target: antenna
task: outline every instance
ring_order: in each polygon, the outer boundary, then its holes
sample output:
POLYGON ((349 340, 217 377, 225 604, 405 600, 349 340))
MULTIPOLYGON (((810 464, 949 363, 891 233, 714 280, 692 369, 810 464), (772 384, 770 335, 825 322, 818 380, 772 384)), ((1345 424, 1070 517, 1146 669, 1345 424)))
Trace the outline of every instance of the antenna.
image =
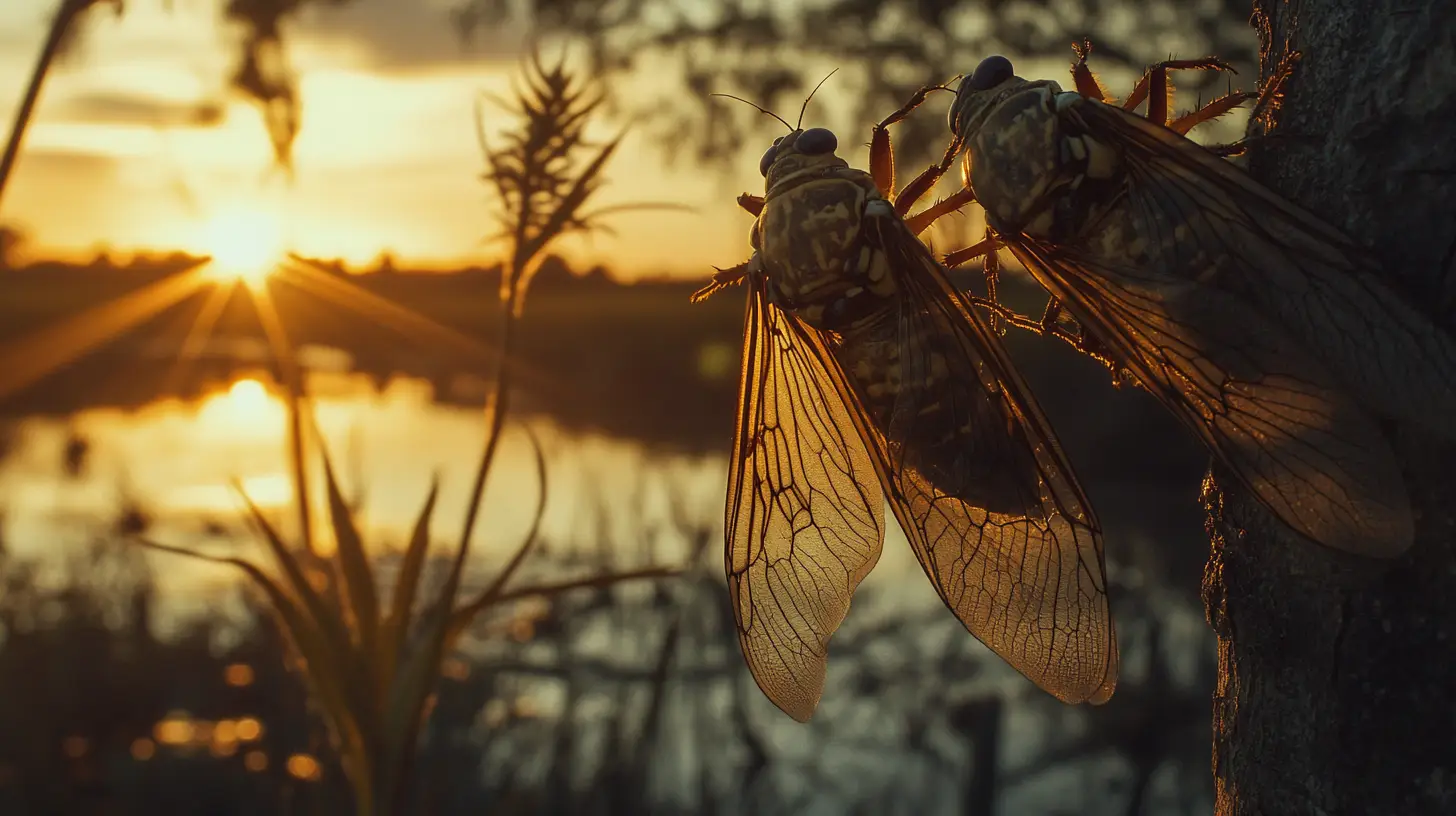
POLYGON ((802 119, 809 103, 822 85, 837 72, 838 68, 834 69, 819 82, 804 101, 798 120, 798 125, 793 129, 797 130, 802 124, 802 119))
POLYGON ((785 120, 776 114, 763 108, 758 105, 740 97, 729 94, 715 92, 709 95, 732 99, 744 103, 773 118, 785 125, 791 132, 796 129, 785 120))

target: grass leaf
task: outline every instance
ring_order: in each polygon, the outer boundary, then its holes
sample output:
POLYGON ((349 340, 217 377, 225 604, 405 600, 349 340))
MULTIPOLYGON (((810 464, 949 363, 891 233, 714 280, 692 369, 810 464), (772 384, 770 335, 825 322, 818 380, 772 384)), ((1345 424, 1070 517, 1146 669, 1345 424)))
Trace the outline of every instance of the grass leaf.
POLYGON ((331 522, 337 548, 336 556, 342 585, 340 593, 352 617, 355 628, 353 634, 365 654, 374 655, 379 621, 379 604, 371 566, 350 510, 340 491, 327 451, 322 454, 331 522))
POLYGON ((388 615, 383 624, 379 646, 378 673, 382 679, 395 671, 396 663, 402 653, 409 630, 410 617, 430 542, 430 525, 439 490, 439 479, 437 474, 432 480, 431 489, 416 521, 395 584, 388 615))
MULTIPOLYGON (((313 697, 329 716, 341 743, 339 751, 345 760, 361 770, 361 779, 368 779, 373 770, 370 753, 370 738, 355 711, 356 697, 349 692, 351 679, 346 667, 334 658, 334 650, 319 620, 309 613, 307 603, 302 603, 282 585, 254 564, 242 558, 209 554, 163 544, 139 537, 136 542, 150 549, 235 567, 243 572, 267 597, 286 639, 291 643, 303 662, 303 673, 313 697)), ((355 783, 356 795, 360 793, 358 783, 355 783)))

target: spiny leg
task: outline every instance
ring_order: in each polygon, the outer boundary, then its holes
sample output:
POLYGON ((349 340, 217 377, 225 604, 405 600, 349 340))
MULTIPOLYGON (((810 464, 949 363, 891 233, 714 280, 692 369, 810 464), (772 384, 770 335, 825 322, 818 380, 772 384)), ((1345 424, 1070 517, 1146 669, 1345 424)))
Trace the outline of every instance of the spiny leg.
POLYGON ((1110 371, 1114 386, 1138 382, 1136 376, 1114 360, 1107 352, 1105 347, 1092 336, 1085 333, 1079 324, 1076 331, 1072 331, 1061 323, 1060 318, 1063 313, 1061 301, 1054 297, 1049 300, 1043 316, 1039 319, 1028 318, 997 302, 968 293, 962 293, 968 303, 985 309, 993 315, 993 322, 999 318, 1008 324, 1035 334, 1060 339, 1081 353, 1097 361, 1110 371))
POLYGON ((1087 65, 1087 61, 1092 49, 1092 45, 1089 40, 1084 40, 1079 44, 1074 43, 1073 48, 1077 58, 1072 67, 1072 75, 1075 88, 1078 94, 1086 98, 1101 102, 1110 102, 1111 98, 1105 89, 1087 65))
POLYGON ((977 258, 996 251, 1005 244, 988 229, 988 236, 984 239, 969 247, 946 254, 942 259, 942 264, 948 269, 954 269, 977 258))
POLYGON ((1261 89, 1251 113, 1251 121, 1259 122, 1267 131, 1273 128, 1272 120, 1282 104, 1284 87, 1302 56, 1300 52, 1294 51, 1286 54, 1275 67, 1272 73, 1261 89))
POLYGON ((963 293, 969 303, 986 309, 992 316, 992 326, 1000 331, 999 321, 1038 334, 1059 338, 1080 352, 1100 362, 1112 372, 1114 384, 1136 379, 1112 359, 1105 347, 1092 336, 1085 333, 1079 323, 1075 332, 1062 325, 1060 318, 1065 313, 1062 302, 1056 296, 1050 296, 1040 320, 1026 317, 998 302, 996 284, 999 273, 999 259, 995 259, 997 249, 1004 245, 989 227, 986 238, 970 247, 946 255, 942 261, 947 268, 955 268, 984 255, 988 298, 982 298, 970 293, 963 293))
POLYGON ((763 209, 765 201, 764 197, 745 192, 739 195, 736 200, 738 205, 743 209, 755 217, 759 216, 763 209))
POLYGON ((915 235, 919 236, 936 221, 947 214, 957 211, 976 201, 975 193, 970 187, 963 187, 952 195, 940 201, 918 214, 905 217, 906 224, 915 235))
POLYGON ((713 267, 716 271, 708 285, 690 295, 690 302, 695 303, 700 302, 719 291, 742 281, 750 272, 752 266, 758 257, 756 253, 748 260, 729 268, 723 268, 713 267))
POLYGON ((1168 70, 1215 70, 1236 73, 1233 67, 1224 61, 1212 57, 1200 59, 1168 60, 1152 65, 1135 86, 1132 92, 1121 106, 1126 110, 1134 110, 1145 98, 1149 101, 1145 117, 1156 124, 1163 125, 1168 124, 1169 90, 1167 76, 1168 70))
POLYGON ((1060 304, 1053 298, 1048 304, 1048 311, 1040 320, 1029 318, 997 302, 968 293, 962 293, 968 303, 986 310, 992 315, 993 326, 998 319, 1008 324, 1035 334, 1057 338, 1068 344, 1081 353, 1091 356, 1117 373, 1118 368, 1100 351, 1098 346, 1079 331, 1074 332, 1062 325, 1056 318, 1060 313, 1060 304))
POLYGON ((1061 300, 1054 295, 1050 295, 1042 316, 1039 322, 1043 330, 1049 333, 1053 331, 1059 324, 1060 317, 1063 312, 1063 308, 1061 300))
POLYGON ((1167 124, 1168 128, 1181 135, 1186 134, 1194 127, 1217 118, 1225 114, 1257 96, 1253 92, 1237 91, 1220 96, 1199 108, 1167 124))
POLYGON ((910 208, 934 186, 949 168, 949 162, 942 162, 930 166, 916 177, 901 190, 900 194, 892 197, 892 202, 897 213, 903 216, 907 214, 910 208))
POLYGON ((1259 92, 1250 115, 1250 122, 1259 124, 1264 132, 1253 134, 1229 144, 1208 147, 1215 154, 1226 157, 1241 155, 1251 146, 1267 140, 1289 137, 1290 133, 1271 131, 1273 119, 1282 101, 1284 87, 1301 55, 1297 52, 1291 52, 1282 59, 1259 92))
POLYGON ((892 125, 901 121, 922 104, 931 91, 936 90, 938 86, 923 86, 914 93, 907 102, 896 111, 883 119, 872 128, 869 160, 871 177, 887 199, 893 196, 895 169, 893 151, 888 129, 892 125))
MULTIPOLYGON (((999 254, 993 244, 991 249, 985 253, 982 260, 983 272, 987 293, 987 299, 994 303, 999 303, 997 286, 999 281, 1000 271, 999 254)), ((993 312, 991 323, 992 330, 999 334, 1005 334, 1005 323, 993 312)), ((995 240, 995 235, 992 229, 987 227, 985 231, 985 240, 995 240)))

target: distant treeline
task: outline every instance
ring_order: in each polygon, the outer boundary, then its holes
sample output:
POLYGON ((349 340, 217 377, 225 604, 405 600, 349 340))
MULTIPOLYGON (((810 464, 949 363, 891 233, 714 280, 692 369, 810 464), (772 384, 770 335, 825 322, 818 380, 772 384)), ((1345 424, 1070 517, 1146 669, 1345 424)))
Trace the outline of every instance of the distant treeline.
MULTIPOLYGON (((736 405, 744 303, 742 290, 731 289, 697 305, 688 300, 701 281, 687 280, 619 284, 603 269, 579 275, 558 259, 547 259, 532 287, 511 360, 519 391, 515 411, 547 413, 568 427, 599 432, 673 450, 726 453, 736 405)), ((430 380, 437 402, 481 405, 498 327, 498 271, 478 268, 451 273, 411 274, 381 263, 371 273, 357 274, 336 266, 311 281, 286 275, 269 289, 292 344, 347 351, 347 367, 383 385, 398 375, 430 380), (400 324, 398 314, 417 314, 415 324, 400 324), (348 286, 320 284, 333 277, 348 281, 348 286)), ((1056 341, 1012 329, 1004 340, 1050 418, 1080 475, 1109 523, 1118 515, 1158 528, 1162 518, 1180 528, 1197 522, 1195 498, 1206 458, 1150 398, 1133 388, 1112 389, 1105 370, 1056 341)), ((0 414, 67 414, 93 406, 139 407, 164 395, 193 398, 224 387, 238 376, 267 376, 272 363, 252 298, 240 286, 216 316, 205 351, 179 365, 178 355, 204 307, 207 292, 198 292, 36 384, 0 400, 0 414)), ((198 258, 175 257, 125 269, 38 264, 0 278, 0 348, 30 331, 66 320, 195 264, 198 258)), ((1004 301, 1033 314, 1039 309, 1034 288, 1006 275, 999 290, 1004 301)))

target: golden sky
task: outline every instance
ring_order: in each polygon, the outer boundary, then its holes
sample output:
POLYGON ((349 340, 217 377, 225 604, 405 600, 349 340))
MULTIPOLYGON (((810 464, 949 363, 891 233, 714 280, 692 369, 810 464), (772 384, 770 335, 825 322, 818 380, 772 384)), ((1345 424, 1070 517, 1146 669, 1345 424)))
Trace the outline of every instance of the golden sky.
MULTIPOLYGON (((463 48, 440 7, 385 0, 358 0, 340 9, 311 9, 290 32, 291 58, 302 79, 303 126, 295 148, 297 176, 291 188, 271 168, 270 146, 256 109, 225 91, 232 52, 218 18, 219 0, 178 0, 169 12, 159 0, 132 0, 119 20, 105 7, 87 19, 80 48, 51 74, 0 213, 0 221, 22 227, 31 239, 29 254, 89 254, 103 244, 118 250, 153 248, 214 252, 219 236, 238 224, 246 235, 274 233, 299 252, 366 263, 388 248, 403 260, 425 264, 488 263, 500 249, 485 243, 488 193, 477 177, 482 165, 474 133, 473 106, 478 91, 505 92, 517 64, 519 35, 499 34, 463 48), (201 116, 211 105, 221 116, 201 116)), ((749 219, 732 204, 737 191, 762 189, 754 158, 728 179, 681 164, 669 170, 654 146, 630 135, 607 172, 611 182, 598 202, 669 201, 697 208, 696 212, 625 213, 612 219, 615 232, 563 244, 564 253, 579 263, 603 262, 624 279, 671 272, 698 276, 746 257, 749 219)), ((8 125, 58 0, 13 0, 0 6, 0 108, 8 125)))
MULTIPOLYGON (((353 0, 341 8, 309 7, 287 31, 292 63, 301 77, 303 123, 295 148, 296 179, 290 187, 273 169, 270 146, 256 108, 226 91, 235 34, 218 24, 219 0, 128 1, 122 18, 105 6, 88 14, 80 46, 51 75, 0 213, 0 223, 19 225, 32 238, 29 254, 87 256, 103 245, 116 250, 180 248, 252 264, 258 246, 284 244, 298 252, 366 264, 388 249, 405 264, 440 266, 495 262, 502 247, 486 243, 488 192, 479 179, 482 163, 475 137, 474 104, 480 91, 508 94, 509 78, 517 72, 522 31, 497 31, 464 48, 451 27, 444 0, 353 0)), ((750 219, 732 203, 737 192, 763 190, 756 166, 763 146, 751 146, 729 171, 667 164, 658 146, 631 131, 607 172, 610 183, 597 203, 674 202, 696 211, 632 212, 612 218, 614 233, 569 239, 558 248, 576 264, 603 263, 624 280, 667 274, 700 277, 747 257, 750 219)), ((0 109, 8 125, 58 0, 10 0, 0 5, 0 109)), ((840 156, 863 168, 870 122, 845 124, 840 116, 840 156)), ((814 105, 826 117, 853 97, 852 80, 842 74, 821 90, 814 105)), ((1065 73, 1071 49, 1023 65, 1025 75, 1065 73)), ((1134 75, 1113 68, 1103 77, 1125 92, 1134 75)), ((919 115, 943 117, 949 98, 936 98, 919 115)), ((968 236, 972 219, 944 226, 968 236)), ((603 122, 603 140, 623 123, 603 122)), ((486 130, 509 124, 499 114, 486 130)))

